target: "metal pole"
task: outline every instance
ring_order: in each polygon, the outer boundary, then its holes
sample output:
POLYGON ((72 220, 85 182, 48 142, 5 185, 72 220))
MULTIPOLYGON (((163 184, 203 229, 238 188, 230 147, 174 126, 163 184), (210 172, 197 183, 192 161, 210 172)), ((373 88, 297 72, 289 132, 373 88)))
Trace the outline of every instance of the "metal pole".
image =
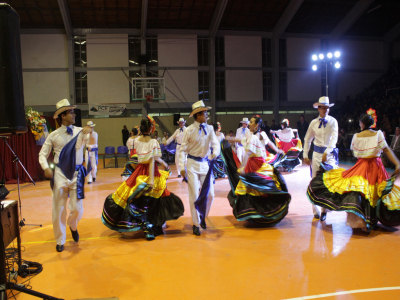
POLYGON ((325 62, 326 68, 326 76, 325 80, 326 82, 326 97, 328 97, 328 66, 327 68, 328 63, 325 62))

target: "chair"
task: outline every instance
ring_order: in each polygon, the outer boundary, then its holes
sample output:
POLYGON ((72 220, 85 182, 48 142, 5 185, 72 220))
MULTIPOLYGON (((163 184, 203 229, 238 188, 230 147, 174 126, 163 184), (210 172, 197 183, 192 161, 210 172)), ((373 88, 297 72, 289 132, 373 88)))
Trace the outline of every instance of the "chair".
POLYGON ((103 168, 105 168, 105 158, 114 158, 115 162, 115 166, 117 169, 117 159, 115 153, 115 147, 109 146, 107 147, 105 147, 105 155, 103 157, 103 168))
POLYGON ((118 169, 118 157, 125 157, 127 162, 128 160, 128 147, 124 146, 118 146, 116 156, 116 166, 118 169))

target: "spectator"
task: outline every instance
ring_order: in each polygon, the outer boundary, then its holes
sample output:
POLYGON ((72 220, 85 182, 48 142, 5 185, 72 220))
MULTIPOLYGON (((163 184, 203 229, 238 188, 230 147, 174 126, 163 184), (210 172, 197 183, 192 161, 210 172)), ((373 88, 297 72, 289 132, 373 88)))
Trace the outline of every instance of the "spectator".
POLYGON ((346 150, 348 147, 348 135, 345 130, 344 128, 341 128, 339 133, 338 140, 336 146, 339 150, 339 154, 345 159, 346 159, 346 150))
POLYGON ((395 134, 390 145, 390 149, 391 148, 398 159, 400 158, 400 127, 396 127, 395 134))
POLYGON ((272 120, 272 124, 270 130, 280 130, 281 129, 281 125, 280 127, 278 124, 276 124, 275 120, 272 120))
POLYGON ((269 138, 270 134, 270 130, 271 130, 269 126, 267 125, 267 121, 264 121, 263 128, 262 126, 262 131, 264 131, 267 135, 269 138))
POLYGON ((129 130, 128 130, 126 125, 123 126, 122 135, 123 145, 126 145, 126 143, 130 136, 130 134, 129 130))
POLYGON ((235 137, 234 133, 231 129, 231 131, 229 131, 229 136, 231 137, 235 137))
MULTIPOLYGON (((304 139, 308 129, 309 125, 309 124, 305 119, 304 115, 301 115, 296 127, 297 128, 299 137, 301 141, 302 145, 304 145, 304 139)), ((302 159, 302 154, 300 156, 302 159)))
POLYGON ((166 143, 169 137, 169 136, 168 132, 164 132, 164 137, 162 138, 162 142, 163 144, 166 143))
POLYGON ((159 137, 158 136, 158 131, 156 131, 158 130, 154 131, 154 139, 155 139, 161 144, 162 143, 162 139, 159 137))

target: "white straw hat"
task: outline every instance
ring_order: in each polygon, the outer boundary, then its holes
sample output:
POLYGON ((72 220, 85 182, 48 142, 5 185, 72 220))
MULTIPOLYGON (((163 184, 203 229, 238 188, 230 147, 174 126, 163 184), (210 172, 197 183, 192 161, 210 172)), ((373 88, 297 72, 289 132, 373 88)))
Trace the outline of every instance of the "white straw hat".
POLYGON ((56 109, 57 109, 55 113, 54 114, 53 118, 56 119, 57 119, 59 114, 65 111, 76 108, 78 106, 75 106, 71 105, 67 99, 62 99, 64 100, 60 100, 56 105, 56 109))
POLYGON ((318 108, 318 106, 323 106, 330 107, 334 106, 334 103, 330 104, 329 102, 329 98, 325 96, 321 97, 320 97, 318 102, 314 103, 313 106, 314 108, 318 108))
POLYGON ((192 106, 192 111, 189 117, 191 117, 195 114, 199 112, 211 109, 213 108, 206 106, 205 105, 202 100, 195 102, 192 106))
POLYGON ((88 121, 87 124, 87 126, 93 127, 97 125, 92 123, 94 122, 92 121, 88 121))
POLYGON ((243 118, 242 122, 241 120, 240 123, 244 123, 248 124, 251 122, 247 119, 249 118, 243 118))

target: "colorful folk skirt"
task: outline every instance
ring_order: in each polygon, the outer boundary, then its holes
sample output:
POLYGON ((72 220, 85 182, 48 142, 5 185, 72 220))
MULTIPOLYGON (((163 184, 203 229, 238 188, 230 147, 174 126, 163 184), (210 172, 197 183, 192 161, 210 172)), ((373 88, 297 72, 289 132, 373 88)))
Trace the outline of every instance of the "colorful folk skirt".
POLYGON ((169 176, 169 172, 159 170, 155 164, 154 177, 154 184, 152 188, 148 190, 147 183, 149 176, 149 164, 138 164, 131 176, 124 182, 120 186, 115 192, 107 197, 105 201, 102 216, 102 222, 110 229, 120 232, 129 232, 141 229, 145 226, 162 226, 167 220, 175 220, 184 214, 184 207, 180 198, 168 191, 166 181, 169 176))
POLYGON ((228 195, 228 199, 232 208, 235 218, 240 221, 249 220, 268 226, 273 226, 277 224, 287 215, 291 198, 286 185, 285 181, 280 173, 270 165, 261 157, 250 157, 245 168, 243 177, 237 173, 236 165, 233 159, 232 151, 230 147, 223 147, 227 145, 222 143, 222 155, 227 171, 228 176, 232 189, 228 195))
POLYGON ((338 211, 344 211, 354 214, 363 220, 368 231, 374 228, 378 221, 387 226, 396 226, 400 225, 400 188, 394 185, 395 177, 389 177, 380 158, 375 157, 359 159, 353 167, 347 170, 341 168, 325 171, 321 168, 316 177, 312 179, 307 191, 307 196, 312 203, 331 210, 338 211))
POLYGON ((138 157, 135 149, 132 149, 130 150, 129 161, 125 163, 124 169, 122 174, 121 174, 123 181, 127 180, 134 171, 136 167, 138 164, 138 157))
POLYGON ((292 139, 291 142, 283 142, 278 139, 276 139, 277 144, 278 148, 284 151, 286 155, 277 154, 272 158, 266 161, 275 168, 283 168, 285 171, 290 172, 296 167, 301 165, 301 160, 299 159, 299 155, 302 150, 302 144, 300 139, 292 139))
POLYGON ((216 179, 220 178, 224 178, 226 177, 226 173, 224 163, 221 157, 222 156, 218 156, 213 166, 213 170, 214 178, 216 179))

